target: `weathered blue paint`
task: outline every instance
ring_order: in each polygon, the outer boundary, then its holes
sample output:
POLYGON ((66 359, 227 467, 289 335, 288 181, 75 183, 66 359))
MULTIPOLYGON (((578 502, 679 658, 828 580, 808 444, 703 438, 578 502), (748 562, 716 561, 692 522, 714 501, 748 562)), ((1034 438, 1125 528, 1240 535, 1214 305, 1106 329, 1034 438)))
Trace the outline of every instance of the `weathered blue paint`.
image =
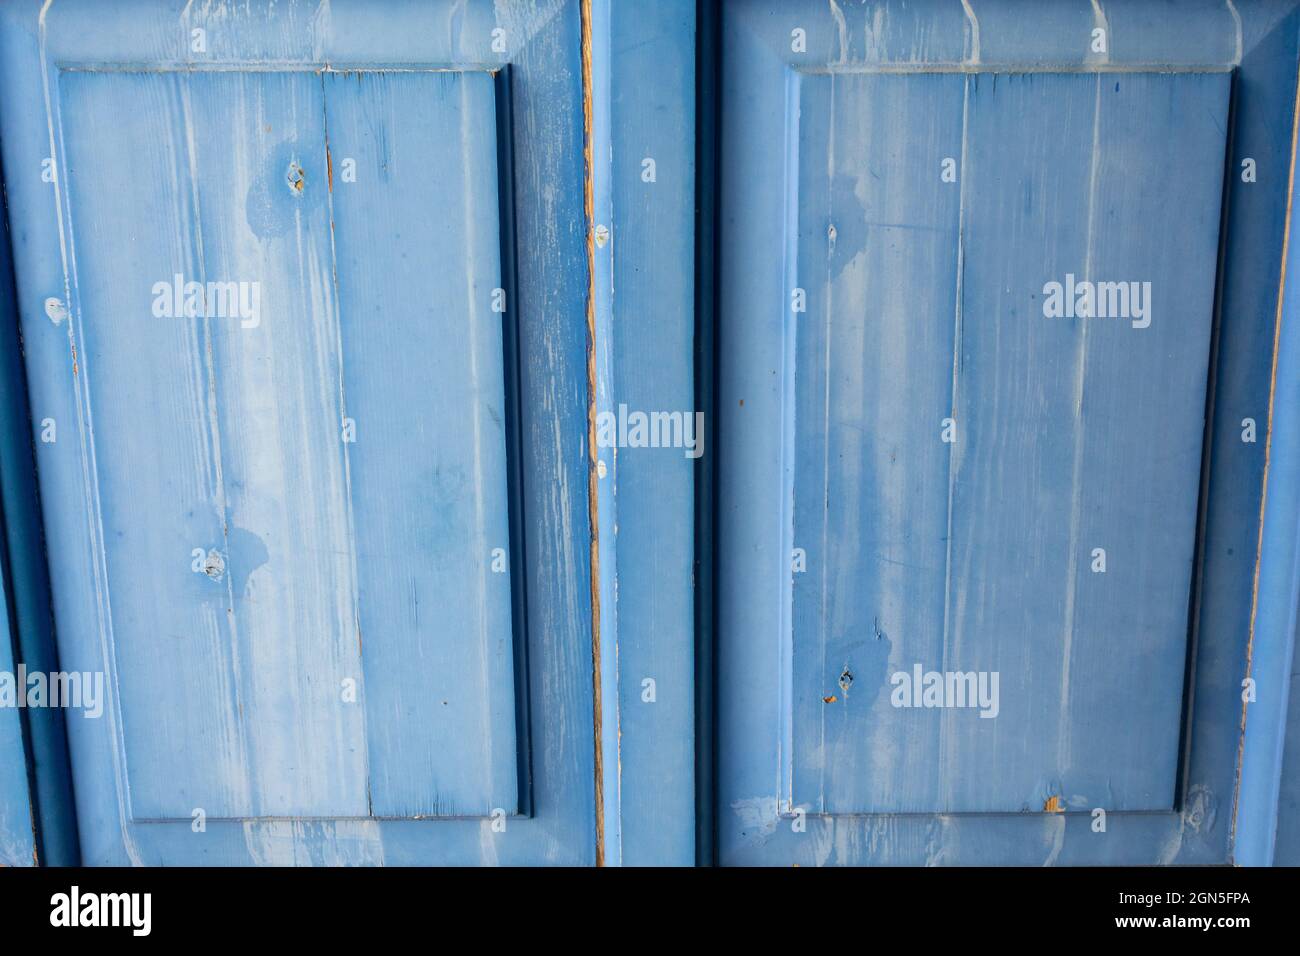
POLYGON ((1241 442, 1241 417, 1267 418, 1266 362, 1271 353, 1296 69, 1295 7, 1259 4, 1065 3, 1027 6, 979 0, 964 4, 723 4, 719 238, 718 803, 723 863, 1164 863, 1229 861, 1262 447, 1241 442), (1055 267, 1088 255, 1096 278, 1148 278, 1165 291, 1173 336, 1129 343, 1119 330, 1044 319, 1032 297, 1055 267), (969 711, 892 711, 888 678, 919 660, 930 670, 1002 670, 1001 716, 985 722, 969 711), (1209 325, 1226 135, 1231 142, 1217 335, 1209 325), (1069 553, 1090 528, 1109 529, 1105 599, 1089 593, 1092 549, 1069 553), (926 448, 940 456, 941 417, 956 419, 953 479, 925 465, 926 448), (824 587, 790 572, 791 548, 802 545, 810 568, 825 554, 824 587), (945 205, 939 162, 952 155, 965 201, 945 205), (934 737, 879 730, 928 713, 934 737), (803 498, 799 476, 837 475, 828 493, 803 498), (853 492, 888 481, 897 456, 909 473, 879 495, 853 492), (1084 402, 1069 402, 1078 356, 1086 355, 1084 402), (1200 443, 1207 357, 1214 422, 1200 443), (833 423, 814 459, 801 428, 833 423), (946 350, 948 381, 931 373, 926 350, 946 350), (1192 615, 1188 693, 1181 695, 1190 591, 1192 615), (1270 174, 1246 185, 1238 175, 1245 156, 1270 174), (801 515, 827 534, 811 546, 800 540, 801 515), (791 316, 792 288, 807 289, 807 313, 791 316), (1107 809, 1107 832, 1094 832, 1093 808, 1107 809), (1096 170, 1096 217, 1089 220, 1088 184, 1096 170), (847 711, 860 701, 870 709, 870 727, 847 711), (1199 519, 1202 546, 1193 579, 1193 534, 1199 519), (1238 90, 1229 127, 1227 70, 1238 90), (945 324, 931 325, 946 282, 945 324), (1094 29, 1106 31, 1106 52, 1090 48, 1094 29), (959 301, 961 348, 951 348, 959 301), (806 394, 800 371, 823 384, 806 394), (825 290, 841 293, 828 314, 825 290))
POLYGON ((1247 708, 1241 762, 1241 784, 1233 858, 1242 865, 1300 864, 1300 836, 1295 823, 1296 801, 1300 791, 1300 720, 1296 720, 1293 691, 1296 632, 1300 607, 1300 224, 1294 216, 1294 162, 1288 202, 1289 229, 1282 295, 1279 303, 1275 363, 1271 380, 1266 478, 1259 552, 1259 568, 1251 633, 1250 678, 1254 683, 1247 708))
MULTIPOLYGON (((16 662, 21 660, 30 671, 45 674, 58 670, 33 456, 33 428, 44 430, 41 422, 33 422, 29 411, 22 350, 18 332, 8 219, 0 223, 0 529, 0 585, 5 599, 1 604, 0 671, 13 676, 15 694, 25 693, 16 673, 16 662)), ((0 767, 0 862, 15 864, 73 865, 79 860, 63 712, 45 708, 21 711, 0 708, 0 767)))
MULTIPOLYGON (((27 747, 23 738, 23 719, 15 698, 12 702, 0 699, 0 866, 28 866, 37 863, 32 805, 29 783, 27 747)), ((4 451, 0 458, 0 480, 5 481, 5 491, 13 473, 21 471, 30 476, 30 451, 25 458, 21 452, 30 446, 29 423, 24 416, 15 415, 12 403, 15 398, 24 399, 13 404, 25 410, 25 396, 14 387, 13 378, 21 382, 21 363, 12 304, 12 270, 9 258, 7 223, 0 223, 0 336, 4 336, 0 356, 0 386, 3 390, 0 414, 5 442, 4 451)), ((25 694, 25 688, 16 687, 16 641, 11 624, 12 590, 8 582, 12 561, 6 541, 0 548, 0 646, 0 681, 13 688, 14 692, 25 694)), ((6 496, 0 503, 0 528, 6 528, 17 504, 6 496)))
MULTIPOLYGON (((1196 698, 1215 700, 1217 730, 1201 739, 1216 750, 1239 742, 1243 722, 1248 731, 1254 715, 1242 699, 1251 621, 1239 609, 1252 607, 1254 577, 1238 571, 1243 554, 1249 556, 1251 571, 1259 556, 1261 496, 1264 469, 1263 430, 1269 423, 1286 217, 1295 147, 1294 112, 1300 15, 1292 4, 1238 3, 1243 23, 1243 58, 1236 75, 1229 167, 1234 173, 1224 209, 1229 226, 1221 259, 1220 323, 1212 430, 1215 435, 1240 436, 1245 418, 1255 419, 1258 439, 1252 446, 1229 440, 1221 453, 1212 449, 1211 492, 1205 517, 1201 634, 1220 633, 1219 640, 1199 642, 1196 698), (1258 190, 1241 182, 1241 166, 1248 157, 1271 172, 1267 181, 1260 177, 1258 190)), ((1245 822, 1243 806, 1234 807, 1235 829, 1271 826, 1268 821, 1245 822)), ((1300 732, 1288 733, 1289 746, 1300 746, 1300 732)), ((1279 814, 1280 831, 1294 824, 1279 814)), ((1272 408, 1286 414, 1286 409, 1274 402, 1272 408)), ((1254 862, 1248 850, 1241 862, 1254 862)))
MULTIPOLYGON (((0 777, 0 866, 30 866, 37 862, 32 801, 29 785, 29 760, 23 732, 23 713, 17 706, 21 697, 25 701, 26 687, 18 682, 16 662, 21 659, 11 623, 13 616, 13 592, 9 582, 13 563, 6 534, 0 546, 0 637, 0 680, 9 691, 0 688, 0 777)), ((21 383, 21 356, 12 306, 13 288, 7 224, 0 222, 0 336, 4 336, 0 354, 0 399, 0 414, 5 442, 0 462, 3 497, 0 501, 0 528, 7 530, 11 517, 19 514, 20 503, 12 499, 10 488, 16 477, 31 477, 29 420, 16 409, 25 410, 25 397, 15 385, 21 383)), ((19 561, 32 560, 31 554, 18 554, 19 561)))
POLYGON ((3 131, 20 309, 34 417, 57 420, 60 440, 37 450, 61 657, 69 669, 106 671, 116 696, 104 719, 69 721, 82 842, 87 863, 591 863, 595 858, 587 452, 586 300, 579 3, 291 3, 269 6, 124 3, 113 7, 65 0, 4 8, 3 131), (175 273, 196 281, 259 281, 260 315, 165 318, 150 311, 175 273), (41 181, 42 158, 53 155, 58 183, 41 181))
MULTIPOLYGON (((606 226, 610 240, 596 243, 596 411, 610 421, 666 412, 694 435, 695 405, 693 369, 694 35, 695 3, 683 0, 646 5, 596 0, 592 5, 592 73, 595 224, 606 226)), ((690 865, 695 859, 694 674, 694 484, 702 461, 685 447, 620 447, 598 447, 605 471, 599 479, 603 770, 606 865, 690 865)), ((710 455, 712 436, 706 422, 701 453, 710 455)))
POLYGON ((358 601, 367 698, 378 712, 402 713, 404 720, 368 725, 372 812, 379 816, 483 815, 500 806, 516 813, 521 808, 518 752, 528 747, 516 729, 512 610, 504 372, 503 324, 492 310, 493 290, 502 287, 493 82, 486 73, 391 74, 325 77, 329 153, 382 173, 331 193, 345 365, 343 391, 346 417, 374 423, 366 440, 347 445, 357 551, 358 601), (379 259, 372 252, 396 241, 399 253, 379 259), (450 198, 460 198, 439 218, 427 215, 450 198), (411 511, 430 514, 428 523, 410 523, 411 511), (491 570, 493 550, 500 548, 501 570, 491 570))
MULTIPOLYGON (((60 647, 69 668, 108 669, 117 698, 105 720, 70 723, 88 862, 591 863, 600 844, 607 864, 709 862, 713 803, 723 863, 1161 863, 1297 861, 1300 707, 1284 686, 1295 636, 1295 391, 1289 295, 1272 375, 1300 21, 1294 4, 1246 0, 885 3, 723 1, 693 50, 696 4, 589 1, 591 218, 583 214, 580 2, 518 3, 208 5, 34 1, 0 13, 0 110, 32 407, 27 415, 16 346, 3 369, 6 584, 17 647, 55 667, 34 490, 24 459, 44 417, 60 423, 60 442, 37 445, 60 647), (1154 280, 1158 325, 1145 331, 1037 317, 1035 291, 1083 259, 1081 278, 1154 280), (175 274, 238 279, 249 267, 264 284, 258 327, 143 317, 134 288, 175 274), (1000 672, 1000 717, 894 709, 888 675, 933 658, 935 669, 1000 672), (716 354, 721 414, 707 418, 702 462, 673 448, 589 447, 596 414, 710 411, 716 354), (935 161, 951 142, 957 182, 943 185, 935 161), (1094 577, 1090 541, 1105 537, 1107 574, 1094 577), (355 673, 359 703, 340 710, 336 691, 355 673), (711 123, 721 117, 716 218, 711 123), (714 687, 719 708, 716 799, 712 792, 714 687), (1268 505, 1259 539, 1266 434, 1269 438, 1268 505), (709 651, 717 576, 719 668, 709 651), (711 322, 715 277, 722 310, 716 353, 711 322), (792 288, 806 290, 807 312, 787 314, 792 288), (1250 674, 1260 697, 1243 706, 1240 681, 1250 674), (39 178, 44 157, 56 157, 57 185, 39 178), (201 792, 208 830, 189 827, 201 792), (809 569, 786 578, 797 545, 809 569), (959 440, 938 440, 949 415, 959 440)), ((29 805, 26 773, 0 773, 0 862, 73 859, 57 713, 27 714, 36 788, 29 805)), ((0 759, 25 769, 20 722, 0 710, 0 759)))
POLYGON ((808 312, 787 318, 794 407, 786 413, 794 506, 791 548, 800 548, 808 568, 793 576, 791 804, 824 813, 1037 811, 1054 795, 1076 809, 1147 810, 1173 807, 1218 227, 1229 75, 1221 74, 833 74, 798 78, 797 181, 793 286, 806 287, 808 312), (900 706, 891 675, 924 670, 997 673, 999 701, 944 713, 900 706), (1137 312, 1134 318, 1044 317, 1046 286, 1077 281, 1123 283, 1097 305, 1137 312), (944 156, 960 166, 960 183, 941 182, 944 156))
MULTIPOLYGON (((33 814, 28 782, 28 760, 23 736, 22 713, 16 706, 0 706, 0 866, 31 866, 37 863, 33 814)), ((9 614, 0 614, 0 674, 14 680, 16 671, 9 614)), ((4 611, 8 610, 9 592, 4 579, 0 577, 0 596, 5 599, 4 611)))

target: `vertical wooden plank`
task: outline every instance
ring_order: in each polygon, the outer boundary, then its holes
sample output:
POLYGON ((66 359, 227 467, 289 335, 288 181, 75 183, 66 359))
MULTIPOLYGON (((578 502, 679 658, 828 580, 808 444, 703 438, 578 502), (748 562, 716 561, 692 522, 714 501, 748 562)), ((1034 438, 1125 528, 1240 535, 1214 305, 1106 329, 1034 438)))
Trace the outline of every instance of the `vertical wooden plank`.
POLYGON ((615 652, 601 662, 616 671, 615 704, 602 736, 617 742, 616 761, 604 765, 606 776, 617 775, 617 805, 606 804, 605 814, 618 813, 617 860, 625 865, 688 865, 694 861, 695 825, 693 606, 694 485, 705 457, 714 453, 711 421, 699 429, 692 363, 693 334, 694 46, 695 3, 688 0, 643 5, 595 0, 593 13, 605 7, 605 31, 593 31, 593 65, 602 65, 609 82, 592 93, 607 100, 608 159, 594 171, 609 191, 608 243, 610 295, 599 318, 597 347, 608 353, 609 386, 603 411, 613 416, 666 415, 678 423, 682 444, 656 447, 601 447, 598 452, 610 471, 601 489, 612 505, 613 522, 606 528, 617 544, 599 566, 615 613, 602 616, 602 636, 615 652), (685 448, 687 435, 700 444, 685 448))
MULTIPOLYGON (((210 356, 212 326, 221 321, 185 315, 184 283, 204 281, 187 92, 179 75, 78 73, 65 76, 68 154, 67 183, 82 308, 86 317, 83 353, 74 370, 89 390, 90 416, 82 435, 102 478, 97 487, 111 604, 112 652, 118 668, 125 757, 134 813, 144 818, 188 817, 196 807, 216 817, 248 813, 245 742, 226 573, 229 567, 219 449, 210 416, 217 414, 210 356), (122 236, 116 213, 123 201, 154 213, 122 236)), ((73 421, 64 420, 64 443, 74 445, 73 421)))
POLYGON ((480 815, 519 809, 511 593, 511 534, 507 496, 503 323, 510 308, 502 283, 495 102, 491 74, 447 73, 326 74, 330 173, 343 370, 342 417, 357 439, 346 442, 369 731, 371 806, 377 816, 480 815))
MULTIPOLYGON (((18 696, 26 694, 26 688, 18 679, 16 663, 18 645, 10 623, 17 618, 11 581, 13 569, 10 524, 17 518, 24 503, 19 497, 23 477, 31 481, 31 460, 25 395, 21 391, 21 364, 14 307, 12 271, 7 222, 0 222, 0 439, 0 527, 5 533, 0 545, 0 689, 0 776, 0 866, 29 866, 37 863, 32 793, 29 788, 29 760, 18 696)), ((28 551, 19 553, 20 562, 39 563, 39 555, 28 551)))
POLYGON ((1045 731, 1000 773, 1000 797, 968 775, 948 771, 950 809, 1038 809, 1055 795, 1067 805, 1146 810, 1173 806, 1206 370, 1217 246, 1228 76, 1219 73, 1154 76, 993 75, 971 78, 968 183, 957 415, 958 432, 952 538, 952 621, 944 670, 1000 672, 1001 716, 951 734, 949 758, 990 761, 1033 726, 1045 731), (1108 298, 1110 315, 1048 317, 1048 283, 1068 283, 1136 282, 1147 297, 1145 316, 1108 298), (1182 243, 1177 252, 1144 230, 1159 218, 1182 243))
MULTIPOLYGON (((0 671, 13 675, 17 686, 16 662, 21 659, 29 670, 48 673, 58 668, 50 610, 48 573, 35 480, 32 431, 48 438, 48 420, 32 421, 23 364, 8 218, 0 218, 0 529, 0 590, 6 592, 0 642, 0 671)), ((77 840, 63 711, 50 708, 26 711, 26 740, 23 736, 23 713, 0 710, 4 772, 0 773, 0 816, 6 821, 0 825, 0 858, 9 865, 70 865, 77 862, 77 840), (34 764, 41 772, 28 772, 34 764)))
POLYGON ((771 246, 783 241, 786 191, 784 153, 789 121, 783 64, 739 4, 722 5, 719 38, 723 63, 719 85, 720 125, 717 286, 718 416, 717 453, 717 684, 719 856, 723 862, 735 861, 734 846, 751 844, 778 827, 777 804, 781 756, 776 739, 781 703, 776 666, 782 653, 780 588, 789 568, 789 556, 781 554, 783 528, 777 510, 781 504, 779 414, 784 354, 778 349, 789 307, 785 279, 771 246), (748 747, 740 735, 749 727, 748 747))
POLYGON ((1091 76, 993 74, 971 76, 968 87, 967 198, 962 239, 965 255, 957 345, 956 439, 949 560, 950 591, 942 663, 932 669, 1000 672, 1000 710, 996 720, 945 720, 943 809, 968 811, 1041 810, 1056 788, 1058 715, 1049 690, 1067 679, 1066 659, 1072 624, 1066 620, 1066 582, 1075 568, 1070 517, 1079 490, 1073 479, 1082 462, 1075 444, 1079 427, 1077 389, 1083 370, 1078 343, 1086 333, 1084 320, 1048 320, 1041 310, 1044 283, 1086 271, 1094 195, 1092 174, 1097 77, 1091 76), (959 766, 976 767, 995 754, 1007 754, 994 780, 956 772, 959 766), (1044 725, 1025 748, 1027 730, 1044 725), (1021 748, 1033 755, 1019 760, 1021 748))
POLYGON ((210 323, 212 372, 215 382, 214 441, 219 442, 225 532, 230 556, 226 584, 233 609, 232 636, 238 654, 242 708, 246 716, 250 796, 254 816, 351 816, 367 814, 365 711, 344 695, 344 682, 362 677, 339 405, 340 378, 322 90, 319 77, 300 72, 284 74, 199 73, 189 78, 204 275, 213 280, 255 280, 260 290, 260 316, 210 323))
POLYGON ((792 315, 795 350, 793 589, 793 805, 821 813, 865 806, 906 806, 919 795, 937 792, 940 765, 915 756, 938 746, 938 726, 890 705, 890 674, 941 657, 951 445, 940 441, 943 419, 953 414, 952 376, 961 186, 944 180, 943 158, 962 159, 964 77, 958 74, 906 76, 822 74, 801 82, 798 286, 808 294, 807 312, 792 315))
MULTIPOLYGON (((1179 733, 1186 704, 1182 694, 1189 627, 1189 600, 1195 563, 1208 372, 1224 184, 1219 158, 1225 154, 1231 76, 1221 72, 1177 76, 1149 73, 1099 77, 1097 128, 1096 208, 1088 258, 1097 281, 1150 281, 1145 319, 1092 319, 1088 328, 1082 388, 1079 493, 1073 524, 1078 548, 1075 559, 1068 690, 1062 681, 1061 721, 1069 737, 1062 750, 1083 793, 1142 789, 1140 766, 1179 733), (1116 713, 1124 713, 1109 732, 1099 732, 1094 715, 1116 713), (1114 675, 1143 675, 1130 692, 1119 691, 1114 675), (1098 547, 1106 552, 1106 572, 1096 571, 1098 547)), ((1164 757, 1167 780, 1142 798, 1178 804, 1177 753, 1164 757)))

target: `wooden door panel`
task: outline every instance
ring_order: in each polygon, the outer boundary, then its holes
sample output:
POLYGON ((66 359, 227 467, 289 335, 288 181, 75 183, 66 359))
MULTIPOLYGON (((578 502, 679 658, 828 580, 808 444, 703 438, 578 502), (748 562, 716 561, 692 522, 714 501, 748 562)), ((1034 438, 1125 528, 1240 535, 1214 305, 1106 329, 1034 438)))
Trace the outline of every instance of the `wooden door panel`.
MULTIPOLYGON (((785 335, 795 338, 793 541, 809 562, 793 581, 793 804, 824 812, 980 812, 1034 809, 1063 792, 1083 806, 1104 796, 1115 809, 1170 809, 1173 801, 1215 263, 1222 164, 1178 164, 1178 155, 1222 156, 1229 78, 1218 75, 942 74, 800 77, 798 283, 807 287, 809 315, 795 313, 785 335), (1056 315, 1042 290, 1074 278, 1107 291, 1091 317, 1056 315), (943 690, 974 706, 928 714, 921 674, 954 674, 943 690), (1172 232, 1200 237, 1198 248, 1174 250, 1144 226, 1164 218, 1172 232), (1151 121, 1150 103, 1170 100, 1168 128, 1151 121), (1137 564, 1104 578, 1096 546, 1112 561, 1137 564), (1058 230, 1062 219, 1095 224, 1091 234, 1058 230), (1116 718, 1103 732, 1087 716, 1103 710, 1116 718)), ((1086 293, 1064 289, 1056 296, 1090 308, 1086 293)))
MULTIPOLYGON (((1231 153, 1234 83, 1291 57, 1260 39, 1278 24, 1263 12, 1198 7, 1175 24, 1157 3, 1040 5, 880 3, 868 8, 730 0, 719 10, 718 315, 718 685, 720 854, 725 862, 968 863, 1224 860, 1230 849, 1220 812, 1233 791, 1233 706, 1249 619, 1250 562, 1233 556, 1252 531, 1248 502, 1260 489, 1213 479, 1240 466, 1240 421, 1206 432, 1219 329, 1268 349, 1268 330, 1219 311, 1224 293, 1266 311, 1277 294, 1224 248, 1281 241, 1282 219, 1254 212, 1221 224, 1226 192, 1244 188, 1231 153), (1206 521, 1235 546, 1205 552, 1206 521)), ((1253 401, 1260 387, 1236 364, 1222 373, 1219 401, 1253 401)), ((1247 152, 1288 149, 1286 135, 1270 138, 1250 119, 1247 152)))

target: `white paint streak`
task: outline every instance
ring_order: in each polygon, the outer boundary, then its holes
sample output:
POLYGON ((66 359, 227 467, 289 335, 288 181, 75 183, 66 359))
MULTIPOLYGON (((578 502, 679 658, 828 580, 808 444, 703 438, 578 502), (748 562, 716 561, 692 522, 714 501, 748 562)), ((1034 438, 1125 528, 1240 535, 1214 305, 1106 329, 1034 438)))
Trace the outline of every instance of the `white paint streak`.
MULTIPOLYGON (((348 544, 349 588, 352 599, 352 628, 358 650, 358 659, 363 665, 358 564, 351 467, 351 451, 349 442, 342 442, 342 473, 345 499, 345 514, 348 544)), ((338 383, 338 417, 336 423, 340 428, 348 416, 345 387, 343 335, 338 301, 334 198, 331 182, 327 182, 327 206, 329 221, 329 238, 331 277, 329 287, 336 340, 336 368, 338 383)), ((371 802, 371 764, 369 751, 368 708, 360 707, 362 759, 365 770, 367 809, 373 813, 371 802)), ((322 76, 322 124, 328 163, 332 162, 330 154, 326 85, 328 81, 322 76)), ((352 678, 357 682, 358 700, 365 701, 365 667, 358 666, 352 678)))
MULTIPOLYGON (((468 417, 471 428, 474 524, 476 531, 475 554, 489 554, 492 543, 481 537, 487 523, 484 489, 490 479, 484 473, 484 442, 482 432, 482 414, 480 408, 483 372, 479 367, 479 328, 486 320, 482 317, 480 298, 475 292, 475 273, 469 268, 465 272, 465 292, 469 313, 466 329, 469 376, 476 406, 468 417)), ((492 641, 489 625, 487 579, 488 570, 484 568, 475 578, 477 592, 476 605, 480 612, 476 615, 479 681, 480 688, 493 687, 488 650, 492 641)), ((475 104, 470 101, 470 83, 459 82, 461 129, 461 167, 467 177, 476 166, 471 148, 472 124, 476 115, 475 104)), ((478 250, 483 243, 477 238, 479 221, 494 221, 474 206, 478 190, 464 187, 462 211, 465 249, 478 250)), ((479 736, 484 754, 494 754, 492 707, 485 706, 477 709, 479 736)), ((493 775, 495 762, 489 759, 480 763, 480 785, 484 793, 497 793, 493 775)), ((504 324, 498 321, 491 324, 494 329, 502 329, 504 324)), ((514 303, 507 303, 507 309, 517 308, 514 303)), ((499 343, 494 350, 500 355, 501 347, 499 343)))
POLYGON ((496 840, 506 838, 510 820, 506 820, 507 832, 499 834, 495 833, 492 828, 493 820, 489 817, 479 821, 479 866, 500 866, 496 840))
MULTIPOLYGON (((246 726, 241 718, 244 713, 239 676, 241 672, 237 625, 234 615, 222 615, 228 632, 231 661, 229 688, 235 704, 233 711, 223 713, 223 728, 228 759, 226 769, 220 776, 228 794, 238 805, 247 806, 251 794, 247 761, 249 744, 246 726)), ((224 478, 222 448, 219 422, 211 320, 205 315, 201 322, 203 337, 202 361, 206 372, 207 389, 205 397, 211 467, 214 480, 212 505, 223 531, 222 550, 229 560, 229 539, 225 521, 227 501, 224 478)), ((200 282, 206 282, 201 206, 198 191, 198 158, 189 83, 183 79, 180 85, 191 206, 195 220, 192 229, 200 282)), ((233 575, 227 574, 224 581, 227 594, 227 607, 234 607, 233 575)), ((178 248, 182 248, 186 236, 180 235, 178 248)), ((180 196, 179 179, 175 195, 180 196)))
POLYGON ((1235 23, 1236 41, 1236 49, 1234 61, 1234 65, 1240 65, 1243 57, 1243 51, 1244 41, 1242 20, 1233 0, 1225 0, 1227 8, 1231 14, 1235 23))
MULTIPOLYGON (((1058 717, 1058 767, 1063 770, 1070 765, 1071 751, 1070 690, 1079 562, 1085 427, 1082 418, 1090 323, 1083 320, 1080 324, 1079 347, 1075 365, 1074 440, 1072 469, 1070 530, 1063 631, 1062 664, 1058 717)), ((1097 74, 1095 81, 1094 113, 1086 237, 1087 246, 1084 271, 1085 279, 1091 281, 1093 274, 1093 256, 1095 241, 1098 174, 1100 151, 1101 74, 1097 74)))
MULTIPOLYGON (((952 368, 950 417, 958 424, 958 442, 948 444, 949 457, 945 546, 944 613, 942 635, 943 670, 949 669, 954 648, 950 647, 952 614, 952 549, 955 490, 962 423, 958 421, 959 375, 963 345, 963 327, 964 241, 967 173, 970 76, 963 79, 962 139, 959 171, 959 191, 952 368)), ((939 721, 939 750, 945 766, 959 766, 959 754, 947 752, 961 736, 950 734, 953 711, 946 710, 939 721)), ((956 779, 952 773, 941 774, 948 804, 954 803, 956 779)))
POLYGON ((1048 848, 1048 853, 1042 864, 1043 868, 1054 866, 1062 851, 1064 846, 1066 831, 1066 815, 1063 813, 1043 814, 1043 821, 1045 838, 1050 841, 1048 848))
POLYGON ((831 14, 835 20, 838 37, 838 44, 839 50, 837 64, 842 65, 847 62, 848 48, 848 30, 843 12, 836 0, 828 0, 831 14))
POLYGON ((313 58, 318 62, 324 62, 331 47, 331 31, 332 25, 330 0, 321 0, 312 18, 312 32, 313 58))
POLYGON ((966 62, 973 65, 981 63, 980 36, 980 26, 969 0, 960 0, 969 25, 970 49, 966 62))

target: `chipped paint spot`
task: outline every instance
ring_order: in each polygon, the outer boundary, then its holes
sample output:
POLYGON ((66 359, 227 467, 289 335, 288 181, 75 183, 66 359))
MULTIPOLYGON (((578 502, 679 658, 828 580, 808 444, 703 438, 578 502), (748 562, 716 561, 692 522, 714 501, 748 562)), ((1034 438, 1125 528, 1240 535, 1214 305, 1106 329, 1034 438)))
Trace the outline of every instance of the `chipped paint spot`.
POLYGON ((47 316, 56 327, 61 325, 64 320, 68 317, 68 310, 62 300, 56 297, 50 297, 45 299, 44 304, 44 309, 47 316))
POLYGON ((1213 831, 1217 816, 1217 802, 1210 788, 1201 783, 1190 787, 1182 816, 1187 828, 1198 834, 1213 831))
POLYGON ((220 581, 224 578, 225 570, 225 561, 223 555, 218 551, 212 548, 207 555, 203 567, 203 573, 211 579, 215 581, 220 581))
POLYGON ((773 797, 756 797, 734 801, 730 807, 740 820, 742 837, 751 845, 757 845, 763 843, 773 835, 780 820, 777 799, 773 797))
POLYGON ((1053 795, 1046 800, 1043 806, 1043 813, 1063 813, 1065 809, 1063 802, 1059 795, 1053 795))
POLYGON ((822 698, 823 702, 828 704, 837 702, 838 698, 835 694, 830 696, 822 698))
POLYGON ((305 180, 305 173, 301 165, 295 160, 290 162, 286 172, 286 181, 290 189, 296 194, 300 195, 303 191, 305 180))

